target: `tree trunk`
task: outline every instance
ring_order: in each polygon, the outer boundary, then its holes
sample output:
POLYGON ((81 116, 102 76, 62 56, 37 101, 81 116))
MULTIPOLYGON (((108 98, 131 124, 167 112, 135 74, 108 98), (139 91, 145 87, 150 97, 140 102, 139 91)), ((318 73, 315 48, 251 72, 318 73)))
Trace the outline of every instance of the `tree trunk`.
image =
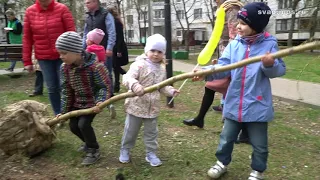
POLYGON ((288 35, 288 39, 287 44, 288 47, 292 47, 292 43, 293 45, 292 41, 294 28, 295 18, 295 14, 294 12, 291 16, 291 20, 290 27, 288 35))

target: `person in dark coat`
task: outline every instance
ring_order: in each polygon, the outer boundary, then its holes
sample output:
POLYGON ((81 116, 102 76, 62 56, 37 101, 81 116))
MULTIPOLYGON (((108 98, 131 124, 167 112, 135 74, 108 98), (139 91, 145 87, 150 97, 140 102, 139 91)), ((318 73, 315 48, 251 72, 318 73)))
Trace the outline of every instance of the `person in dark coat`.
POLYGON ((112 14, 115 20, 116 34, 116 43, 113 49, 113 69, 115 78, 114 85, 114 92, 119 92, 120 90, 120 74, 125 75, 126 71, 120 67, 128 64, 128 53, 127 46, 124 39, 123 28, 123 24, 117 8, 115 7, 108 7, 108 11, 112 14))

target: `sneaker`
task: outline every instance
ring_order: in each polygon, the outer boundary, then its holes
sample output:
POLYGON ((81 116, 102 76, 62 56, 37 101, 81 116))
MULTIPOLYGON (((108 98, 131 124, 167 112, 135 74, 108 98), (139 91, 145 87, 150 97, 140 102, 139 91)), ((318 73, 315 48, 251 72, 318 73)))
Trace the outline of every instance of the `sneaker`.
POLYGON ((248 180, 263 180, 264 179, 263 174, 263 173, 253 170, 251 171, 253 172, 251 172, 249 177, 248 180))
POLYGON ((212 108, 214 111, 221 112, 223 111, 223 105, 219 105, 217 106, 212 106, 212 108))
POLYGON ((120 152, 119 161, 122 163, 129 163, 130 161, 130 153, 128 149, 121 149, 120 152))
POLYGON ((116 117, 116 113, 115 108, 113 104, 112 104, 110 105, 109 106, 109 112, 111 119, 114 119, 116 117))
POLYGON ((77 151, 80 152, 86 152, 87 154, 88 150, 88 147, 84 144, 80 146, 77 151))
POLYGON ((13 72, 14 70, 12 68, 9 68, 5 69, 5 71, 13 72))
POLYGON ((220 161, 217 161, 217 163, 209 169, 207 173, 210 178, 217 179, 223 175, 223 174, 227 172, 227 166, 223 165, 220 161))
POLYGON ((84 165, 91 165, 97 162, 100 158, 100 156, 99 149, 88 148, 87 151, 86 157, 83 160, 81 164, 84 165))
POLYGON ((147 162, 149 162, 151 166, 156 167, 162 165, 162 164, 161 160, 157 157, 155 153, 151 152, 149 152, 146 154, 146 158, 145 158, 147 162))

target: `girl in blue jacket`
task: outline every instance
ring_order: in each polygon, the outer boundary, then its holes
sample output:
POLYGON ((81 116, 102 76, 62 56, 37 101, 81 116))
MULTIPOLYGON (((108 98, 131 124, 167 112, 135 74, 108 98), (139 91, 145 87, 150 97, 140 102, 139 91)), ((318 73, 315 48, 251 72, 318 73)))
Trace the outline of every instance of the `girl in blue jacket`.
POLYGON ((274 117, 274 112, 272 102, 272 95, 271 91, 270 78, 280 77, 285 74, 286 68, 284 63, 281 58, 275 59, 269 54, 278 51, 277 40, 264 30, 268 23, 271 15, 271 10, 265 3, 255 2, 246 5, 239 11, 237 16, 239 23, 237 26, 238 34, 236 38, 227 46, 218 62, 221 66, 238 62, 246 58, 265 54, 261 61, 236 69, 211 75, 206 77, 206 81, 210 81, 214 79, 220 79, 231 75, 231 82, 226 95, 223 116, 226 118, 222 132, 220 136, 220 141, 215 155, 218 160, 216 164, 208 170, 208 175, 212 178, 218 178, 225 173, 230 162, 234 144, 241 129, 245 127, 248 132, 250 142, 253 148, 251 168, 252 172, 250 173, 249 180, 257 180, 263 179, 262 173, 266 170, 267 166, 268 150, 268 124, 274 117))

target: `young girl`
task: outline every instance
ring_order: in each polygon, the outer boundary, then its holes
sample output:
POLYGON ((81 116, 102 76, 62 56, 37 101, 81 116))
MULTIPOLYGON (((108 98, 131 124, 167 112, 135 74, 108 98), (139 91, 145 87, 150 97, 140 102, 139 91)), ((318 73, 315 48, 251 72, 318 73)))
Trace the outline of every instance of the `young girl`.
POLYGON ((159 166, 162 164, 161 160, 157 157, 156 152, 158 148, 157 138, 158 134, 157 121, 160 108, 160 92, 168 96, 176 96, 180 92, 171 86, 167 86, 148 94, 144 94, 144 88, 160 82, 166 79, 166 72, 163 65, 166 48, 166 39, 158 33, 147 38, 145 49, 145 54, 138 57, 135 62, 131 65, 129 70, 123 77, 123 83, 127 88, 141 97, 135 97, 126 99, 125 103, 126 113, 127 113, 124 131, 122 139, 119 161, 122 163, 128 163, 130 160, 130 150, 133 148, 141 126, 144 122, 144 140, 146 148, 146 161, 150 163, 151 166, 159 166))
POLYGON ((96 55, 98 62, 105 63, 106 59, 106 55, 104 46, 100 45, 100 44, 103 39, 105 35, 105 34, 102 29, 95 28, 87 34, 87 38, 86 42, 87 46, 87 52, 90 52, 96 54, 96 55))
MULTIPOLYGON (((60 57, 64 63, 61 66, 60 72, 61 92, 61 114, 74 110, 84 109, 94 107, 94 112, 99 114, 100 110, 98 105, 110 97, 110 81, 108 77, 108 72, 104 65, 95 61, 95 55, 87 52, 83 51, 81 37, 76 32, 71 31, 61 34, 56 42, 56 48, 60 55, 60 57)), ((82 140, 85 144, 78 149, 87 153, 86 157, 82 161, 82 165, 89 165, 95 163, 100 158, 99 145, 97 142, 94 130, 91 125, 91 124, 96 114, 92 114, 88 115, 84 115, 71 118, 69 124, 71 131, 82 140)))
MULTIPOLYGON (((274 59, 269 53, 278 52, 277 40, 268 33, 263 31, 268 24, 271 13, 270 8, 265 3, 255 2, 246 5, 239 11, 237 16, 239 21, 237 26, 238 34, 236 38, 225 49, 222 56, 218 61, 219 65, 225 65, 234 63, 246 58, 265 54, 259 63, 250 64, 240 68, 225 72, 214 74, 206 77, 207 81, 214 79, 219 79, 231 75, 231 80, 225 100, 223 115, 225 118, 224 127, 220 136, 220 142, 216 152, 217 162, 213 167, 208 170, 208 175, 212 178, 218 178, 227 171, 227 166, 231 161, 231 156, 237 136, 242 127, 246 128, 249 136, 249 140, 253 148, 251 168, 252 172, 250 173, 249 180, 254 180, 263 179, 262 173, 266 170, 267 166, 268 150, 268 124, 274 117, 274 113, 272 105, 272 99, 270 79, 284 75, 286 71, 285 65, 281 58, 274 59)), ((199 78, 195 76, 195 81, 199 78)))

